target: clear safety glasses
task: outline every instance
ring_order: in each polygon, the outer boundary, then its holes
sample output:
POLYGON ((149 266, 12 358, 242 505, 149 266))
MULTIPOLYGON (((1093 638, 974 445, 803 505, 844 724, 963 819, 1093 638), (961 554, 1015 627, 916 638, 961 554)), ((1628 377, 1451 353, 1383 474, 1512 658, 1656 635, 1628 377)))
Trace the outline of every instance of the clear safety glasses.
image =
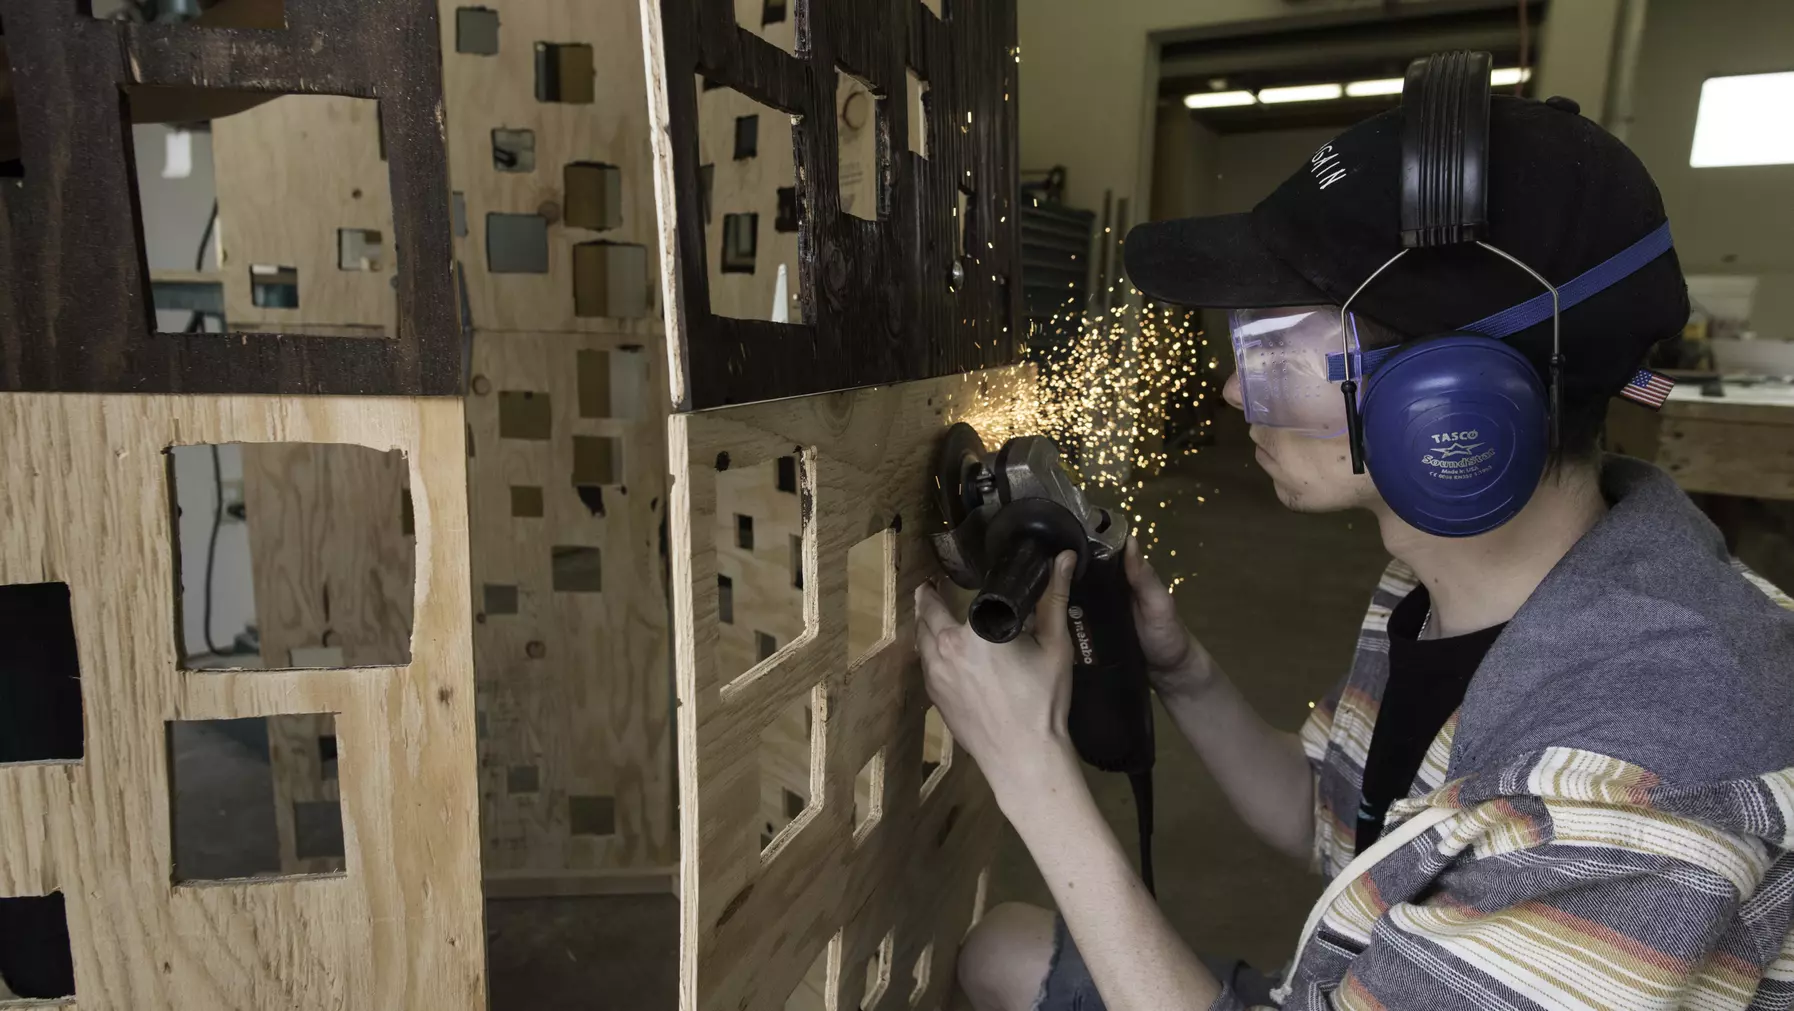
POLYGON ((1329 379, 1327 355, 1338 354, 1344 342, 1356 350, 1396 343, 1399 338, 1392 332, 1351 312, 1343 315, 1348 333, 1342 333, 1342 315, 1337 305, 1312 305, 1263 309, 1233 309, 1229 315, 1230 332, 1247 423, 1289 429, 1318 438, 1332 438, 1346 433, 1346 412, 1337 381, 1329 379))

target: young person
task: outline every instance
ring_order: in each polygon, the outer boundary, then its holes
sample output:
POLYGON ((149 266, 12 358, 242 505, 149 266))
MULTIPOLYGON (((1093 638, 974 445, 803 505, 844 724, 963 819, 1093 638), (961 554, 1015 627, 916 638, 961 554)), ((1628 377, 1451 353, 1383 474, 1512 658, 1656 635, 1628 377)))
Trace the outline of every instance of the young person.
MULTIPOLYGON (((1284 340, 1262 371, 1228 380, 1226 399, 1247 411, 1258 459, 1285 505, 1301 512, 1368 509, 1394 559, 1371 598, 1352 668, 1295 736, 1267 725, 1177 619, 1171 596, 1130 544, 1128 566, 1140 634, 1158 696, 1247 824, 1266 841, 1331 878, 1401 824, 1426 830, 1352 871, 1278 987, 1243 965, 1204 964, 1171 930, 1092 801, 1066 733, 1070 655, 1064 624, 1070 556, 1063 557, 1029 634, 1002 646, 976 638, 926 585, 918 594, 918 643, 930 694, 959 744, 974 757, 1051 888, 1059 913, 1013 905, 994 908, 964 945, 959 980, 979 1011, 1147 1011, 1277 1005, 1287 1009, 1788 1008, 1794 996, 1794 604, 1732 561, 1717 531, 1667 476, 1643 462, 1601 455, 1596 447, 1608 402, 1636 376, 1651 344, 1679 332, 1687 315, 1686 289, 1666 235, 1660 196, 1637 158, 1566 100, 1493 99, 1487 158, 1487 240, 1560 288, 1559 449, 1511 516, 1451 525, 1403 505, 1396 454, 1380 447, 1355 474, 1343 396, 1324 356, 1349 330, 1364 350, 1445 333, 1527 302, 1544 289, 1523 269, 1480 247, 1416 250, 1352 296, 1400 247, 1402 111, 1369 119, 1327 145, 1251 213, 1137 227, 1125 246, 1132 280, 1155 298, 1191 305, 1248 309, 1232 316, 1238 354, 1267 332, 1284 340)), ((1547 316, 1505 337, 1545 389, 1551 383, 1552 325, 1547 316)), ((1482 459, 1487 432, 1452 431, 1429 467, 1482 459)), ((1376 395, 1373 354, 1355 364, 1376 395)))

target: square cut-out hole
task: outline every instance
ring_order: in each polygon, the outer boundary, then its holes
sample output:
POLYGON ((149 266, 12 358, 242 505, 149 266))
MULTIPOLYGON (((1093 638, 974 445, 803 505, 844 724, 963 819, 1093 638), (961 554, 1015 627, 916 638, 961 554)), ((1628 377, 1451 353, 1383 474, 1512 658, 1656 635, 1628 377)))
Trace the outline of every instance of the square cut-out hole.
POLYGON ((534 440, 548 440, 552 433, 552 414, 550 394, 534 391, 501 391, 499 395, 499 438, 534 440))
POLYGON ((337 780, 324 777, 322 737, 336 738, 332 714, 287 714, 263 718, 199 721, 169 721, 167 727, 174 882, 266 877, 299 873, 339 873, 345 869, 342 820, 337 780))
POLYGON ((621 483, 622 461, 622 443, 620 439, 608 436, 592 436, 574 435, 573 440, 573 464, 572 483, 576 486, 594 486, 615 485, 621 483))
POLYGON ((834 965, 838 961, 842 935, 838 930, 834 937, 818 954, 803 977, 784 1002, 783 1011, 834 1011, 835 1004, 832 998, 834 988, 834 977, 839 971, 834 965))
POLYGON ((574 310, 577 317, 641 318, 647 315, 651 304, 647 248, 642 245, 599 241, 576 244, 573 248, 574 310))
MULTIPOLYGON (((388 167, 381 159, 380 105, 376 99, 328 95, 289 95, 251 90, 130 85, 123 89, 134 155, 137 220, 132 223, 150 275, 145 307, 157 331, 327 333, 342 336, 379 337, 395 334, 399 307, 392 274, 395 229, 388 167), (317 161, 319 152, 328 152, 329 172, 297 169, 317 161), (209 121, 209 130, 184 130, 167 124, 209 121)), ((266 6, 258 0, 213 5, 206 13, 266 6)))
POLYGON ((908 1003, 913 1007, 919 1005, 926 994, 930 983, 932 967, 933 943, 929 942, 922 949, 912 967, 912 986, 908 1003))
POLYGON ((824 688, 818 686, 781 708, 770 724, 763 729, 758 753, 760 815, 756 827, 762 851, 768 850, 797 830, 793 825, 818 808, 822 779, 822 729, 816 715, 825 703, 824 688))
POLYGON ((889 176, 886 166, 889 159, 888 133, 881 101, 868 83, 837 67, 836 109, 837 123, 838 183, 841 209, 844 213, 866 220, 877 220, 887 211, 886 182, 889 176))
POLYGON ((753 465, 732 465, 716 474, 716 511, 713 532, 717 571, 730 577, 730 602, 716 639, 717 671, 731 682, 756 666, 781 645, 798 640, 806 630, 803 589, 791 586, 788 558, 781 548, 796 537, 801 545, 803 530, 800 497, 778 491, 778 466, 771 460, 753 465), (747 548, 742 546, 744 527, 751 527, 747 548))
POLYGON ((854 829, 856 838, 863 838, 882 817, 883 811, 885 749, 881 748, 861 769, 855 778, 854 809, 854 829))
POLYGON ((69 588, 64 583, 0 584, 0 641, 6 644, 0 655, 0 763, 80 760, 84 753, 82 685, 69 588))
POLYGON ((705 220, 704 237, 711 313, 721 316, 782 322, 802 322, 802 305, 798 247, 804 209, 796 194, 795 119, 790 114, 766 106, 728 87, 717 87, 699 94, 698 164, 709 183, 700 183, 700 205, 705 220), (781 189, 793 192, 781 202, 781 189))
POLYGON ((536 142, 534 130, 495 128, 491 132, 492 160, 494 169, 498 171, 522 173, 533 172, 536 167, 536 142))
POLYGON ((848 655, 853 665, 895 638, 895 599, 894 532, 886 527, 849 550, 847 564, 848 655))
POLYGON ((508 794, 533 794, 538 792, 540 787, 539 767, 531 765, 508 766, 506 778, 506 789, 508 794))
POLYGON ((724 221, 720 268, 723 273, 754 273, 758 246, 758 215, 753 213, 726 214, 724 221))
POLYGON ((295 309, 299 307, 299 292, 298 271, 296 267, 270 264, 251 264, 249 269, 251 302, 256 308, 283 309, 295 309))
POLYGON ((786 21, 788 12, 788 0, 762 0, 762 10, 760 22, 762 26, 777 24, 786 21))
POLYGON ((515 518, 543 518, 545 511, 545 504, 543 490, 540 486, 510 486, 511 516, 515 518))
POLYGON ((245 443, 172 447, 167 453, 173 488, 178 636, 185 669, 398 666, 410 662, 416 538, 407 532, 404 505, 410 477, 404 453, 342 443, 245 443))
POLYGON ((922 158, 929 158, 928 144, 929 84, 914 69, 906 68, 906 79, 908 110, 908 149, 922 158))
POLYGON ((338 266, 340 270, 361 271, 379 271, 383 269, 385 255, 383 234, 377 230, 357 228, 338 228, 338 266))
POLYGON ((489 56, 498 55, 500 22, 497 10, 481 7, 461 7, 456 9, 456 52, 465 54, 489 56))
POLYGON ((537 101, 580 104, 593 103, 595 96, 595 80, 593 50, 590 44, 561 44, 538 42, 535 48, 535 90, 537 101))
POLYGON ((892 963, 894 956, 894 931, 887 933, 881 941, 876 951, 866 962, 862 994, 857 1006, 862 1011, 870 1011, 883 997, 890 984, 892 963))
POLYGON ((64 897, 59 891, 44 896, 0 897, 0 1007, 17 998, 25 1001, 48 1000, 73 997, 75 993, 73 962, 64 897))
POLYGON ((935 706, 929 706, 925 713, 921 768, 923 781, 921 791, 923 797, 927 797, 944 777, 951 765, 953 756, 953 744, 951 734, 935 706))
POLYGON ((595 230, 604 230, 619 227, 622 222, 621 169, 615 165, 593 162, 572 162, 564 167, 564 219, 569 226, 595 230))
POLYGON ((496 616, 517 614, 519 609, 519 588, 513 584, 496 584, 488 583, 483 585, 482 603, 482 613, 489 617, 496 616))
POLYGON ((602 580, 600 548, 587 546, 553 546, 552 551, 552 587, 557 592, 578 592, 595 593, 602 592, 602 580))
POLYGON ((614 797, 601 795, 579 796, 569 796, 569 834, 575 836, 609 836, 616 834, 614 797))
POLYGON ((494 273, 548 273, 549 267, 548 222, 541 214, 520 214, 491 212, 486 215, 486 246, 489 270, 494 273))

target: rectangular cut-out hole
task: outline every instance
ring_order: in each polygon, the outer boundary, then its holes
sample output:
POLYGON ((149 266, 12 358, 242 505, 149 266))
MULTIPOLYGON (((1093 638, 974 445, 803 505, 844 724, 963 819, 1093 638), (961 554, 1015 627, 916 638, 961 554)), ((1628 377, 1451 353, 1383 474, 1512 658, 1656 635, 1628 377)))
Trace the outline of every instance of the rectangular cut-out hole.
POLYGON ((776 463, 776 486, 778 491, 794 495, 798 493, 797 470, 797 458, 793 456, 779 457, 776 463))
POLYGON ((501 438, 536 440, 548 440, 552 432, 552 414, 550 394, 533 391, 501 391, 499 395, 499 434, 501 438))
POLYGON ((561 44, 538 42, 535 47, 536 99, 542 102, 575 103, 593 103, 595 95, 595 83, 593 49, 590 44, 561 44))
POLYGON ((890 983, 892 962, 894 955, 894 931, 887 933, 881 941, 876 951, 866 962, 862 994, 857 1006, 863 1011, 870 1011, 884 995, 890 983))
POLYGON ((789 836, 786 830, 820 806, 815 803, 820 792, 823 747, 816 712, 823 703, 824 688, 819 685, 780 708, 770 724, 762 730, 758 753, 760 816, 755 827, 763 852, 789 836))
POLYGON ((601 418, 611 416, 611 353, 603 350, 579 350, 576 359, 576 369, 579 417, 584 418, 601 418))
MULTIPOLYGON (((798 253, 804 207, 797 194, 794 117, 727 87, 716 87, 698 95, 698 164, 709 169, 700 173, 700 194, 707 192, 704 237, 711 314, 719 316, 780 322, 802 322, 803 278, 798 253), (792 191, 782 199, 781 190, 792 191)), ((741 18, 746 27, 752 14, 741 18)))
POLYGON ((280 309, 295 309, 299 307, 298 271, 296 267, 270 264, 253 264, 249 267, 251 299, 252 305, 257 308, 280 309))
POLYGON ((564 167, 564 220, 570 226, 594 230, 604 230, 619 227, 622 223, 621 169, 615 165, 593 162, 573 162, 564 167))
POLYGON ((461 191, 453 191, 451 195, 451 210, 453 233, 458 238, 465 238, 469 233, 469 227, 465 194, 461 191))
POLYGON ((622 420, 639 420, 646 417, 646 406, 656 395, 649 369, 650 359, 648 350, 641 344, 610 351, 610 417, 622 420))
POLYGON ((791 584, 795 589, 802 590, 804 585, 803 573, 804 569, 802 538, 796 535, 791 535, 788 542, 789 566, 791 574, 791 584))
POLYGON ((177 634, 185 669, 394 666, 410 662, 416 538, 406 532, 404 501, 410 478, 404 453, 342 443, 248 443, 172 447, 167 453, 174 491, 170 524, 175 534, 177 634))
POLYGON ((380 231, 360 228, 338 228, 338 269, 353 271, 379 271, 383 269, 385 254, 383 235, 380 231))
POLYGON ((725 215, 720 268, 723 273, 754 273, 758 244, 757 213, 739 213, 725 215))
POLYGON ((174 882, 267 877, 297 873, 339 873, 345 869, 342 820, 337 781, 323 777, 324 752, 318 741, 336 736, 332 714, 318 713, 231 720, 169 721, 167 727, 174 882))
POLYGON ((851 665, 858 663, 894 638, 895 627, 894 606, 894 533, 887 527, 849 549, 847 564, 848 653, 851 665))
POLYGON ((870 758, 856 775, 854 797, 854 828, 856 839, 864 837, 881 818, 883 813, 885 770, 885 749, 881 749, 870 758))
POLYGON ((769 633, 756 630, 755 634, 756 648, 756 662, 764 661, 770 658, 778 651, 779 641, 777 637, 769 633))
POLYGON ((782 233, 793 233, 798 231, 799 209, 797 191, 795 187, 781 187, 778 191, 778 201, 777 216, 775 220, 775 231, 782 233))
POLYGON ((908 1003, 913 1007, 919 1005, 928 990, 932 969, 933 943, 929 941, 918 955, 912 969, 912 986, 908 1003))
POLYGON ((889 177, 884 164, 888 161, 888 147, 882 135, 886 128, 882 103, 869 84, 837 67, 836 107, 838 184, 841 211, 864 220, 878 220, 886 208, 884 180, 889 177))
POLYGON ((798 0, 733 0, 737 22, 740 28, 793 55, 797 54, 798 17, 802 8, 798 0))
POLYGON ((794 536, 802 542, 803 526, 799 496, 784 494, 778 490, 778 468, 772 460, 755 465, 732 465, 716 474, 716 507, 713 534, 718 573, 727 573, 733 580, 730 620, 719 627, 716 644, 717 672, 730 682, 764 660, 769 640, 775 649, 800 638, 805 632, 803 589, 791 586, 786 546, 794 536), (751 547, 741 546, 743 521, 752 526, 751 547))
POLYGON ((341 809, 338 801, 333 800, 295 801, 293 805, 295 855, 298 860, 334 859, 341 860, 345 854, 341 809))
POLYGON ((783 1011, 835 1011, 835 1004, 832 998, 834 990, 834 977, 839 971, 836 967, 843 936, 838 930, 833 938, 818 954, 803 977, 784 1003, 783 1011))
POLYGON ((599 548, 588 546, 554 546, 551 553, 552 585, 556 592, 602 592, 601 556, 599 548))
POLYGON ((482 610, 487 617, 498 615, 512 615, 519 612, 519 590, 515 584, 496 584, 488 583, 483 585, 482 610))
POLYGON ((80 760, 84 753, 82 683, 68 585, 59 583, 0 584, 0 669, 0 763, 80 760))
POLYGON ((534 130, 495 128, 491 131, 492 165, 496 171, 522 173, 533 172, 536 166, 536 143, 534 130))
POLYGON ((575 836, 609 836, 616 834, 615 819, 615 801, 613 796, 596 795, 582 796, 576 795, 568 797, 569 811, 569 834, 575 836))
POLYGON ((508 794, 533 794, 538 792, 540 787, 539 767, 532 765, 508 766, 506 780, 508 794))
POLYGON ((922 796, 926 798, 944 777, 951 765, 953 756, 953 745, 951 734, 935 706, 929 706, 925 713, 921 768, 923 781, 921 789, 922 796))
POLYGON ((754 524, 751 516, 737 514, 736 519, 736 546, 745 551, 754 551, 754 524))
POLYGON ((573 476, 572 483, 576 486, 598 486, 620 484, 622 441, 616 437, 575 435, 573 439, 573 476))
POLYGON ((517 214, 492 212, 486 215, 486 245, 489 270, 494 273, 547 273, 549 269, 548 220, 540 214, 517 214))
POLYGON ((909 120, 908 127, 908 149, 922 158, 929 158, 928 144, 929 84, 914 69, 906 68, 907 99, 909 120))
POLYGON ((650 303, 647 248, 641 245, 600 241, 575 244, 573 248, 574 308, 576 317, 642 318, 648 314, 650 303))
POLYGON ((762 0, 761 26, 765 26, 784 22, 787 18, 788 7, 787 0, 762 0))
POLYGON ((333 734, 319 735, 318 742, 318 760, 320 764, 322 778, 326 780, 337 780, 338 746, 337 737, 333 734))
POLYGON ((545 508, 543 489, 539 486, 510 486, 511 515, 515 518, 540 518, 544 516, 545 508))
POLYGON ((465 54, 489 56, 498 55, 500 22, 498 11, 483 7, 461 7, 456 9, 456 52, 465 54))
POLYGON ((732 624, 734 620, 734 605, 733 596, 734 584, 731 577, 720 574, 717 578, 718 590, 718 620, 724 624, 732 624))
POLYGON ((73 962, 64 897, 59 891, 44 896, 0 897, 0 970, 0 1006, 9 1006, 14 997, 25 1001, 50 1000, 73 997, 75 993, 73 962))

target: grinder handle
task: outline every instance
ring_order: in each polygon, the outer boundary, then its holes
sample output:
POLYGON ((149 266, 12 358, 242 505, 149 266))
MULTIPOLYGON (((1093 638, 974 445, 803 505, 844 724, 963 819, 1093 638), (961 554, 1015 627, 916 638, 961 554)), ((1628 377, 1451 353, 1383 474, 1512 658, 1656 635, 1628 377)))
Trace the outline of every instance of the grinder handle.
POLYGON ((1134 618, 1132 586, 1127 579, 1120 552, 1108 558, 1091 557, 1083 577, 1073 582, 1067 623, 1073 649, 1073 692, 1068 719, 1069 735, 1083 760, 1107 772, 1140 773, 1151 769, 1155 753, 1150 684, 1134 618))

